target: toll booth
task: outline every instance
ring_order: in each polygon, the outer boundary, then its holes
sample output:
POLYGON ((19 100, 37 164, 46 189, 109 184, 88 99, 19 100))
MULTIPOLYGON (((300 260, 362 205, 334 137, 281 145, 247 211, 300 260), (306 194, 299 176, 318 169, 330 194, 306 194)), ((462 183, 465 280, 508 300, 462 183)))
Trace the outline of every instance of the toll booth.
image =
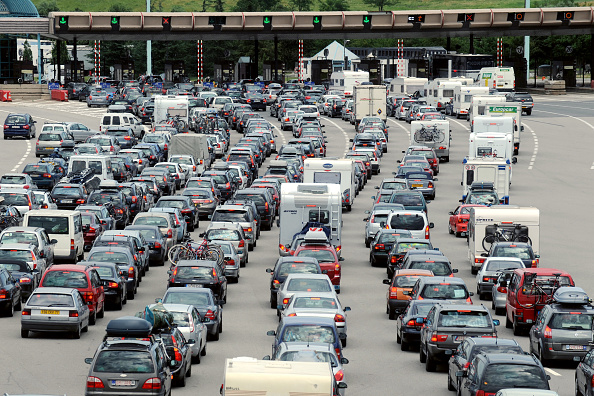
POLYGON ((316 84, 329 84, 331 76, 333 69, 333 60, 311 60, 311 80, 316 84))
POLYGON ((284 62, 277 61, 278 68, 275 74, 275 64, 274 60, 266 60, 263 64, 263 74, 264 80, 269 81, 273 81, 280 82, 284 81, 284 62), (278 81, 276 81, 275 76, 278 75, 278 81))
POLYGON ((64 65, 64 71, 67 82, 78 82, 83 81, 84 73, 84 61, 78 61, 76 65, 74 61, 72 60, 64 65), (78 77, 76 72, 78 69, 78 77))
POLYGON ((365 71, 369 72, 369 81, 374 85, 381 85, 381 67, 379 59, 361 59, 359 66, 359 71, 365 71))
POLYGON ((178 82, 183 82, 186 75, 185 68, 185 62, 182 60, 169 60, 164 65, 165 81, 178 82))
POLYGON ((556 80, 564 80, 566 88, 571 87, 576 87, 576 62, 574 58, 566 58, 562 59, 552 60, 551 79, 556 80))
POLYGON ((134 64, 133 59, 128 61, 123 61, 120 63, 114 64, 113 79, 116 80, 133 80, 135 75, 134 64))
POLYGON ((221 84, 227 82, 233 81, 234 75, 234 67, 235 65, 233 61, 231 61, 222 59, 218 61, 218 62, 214 64, 214 79, 217 83, 221 84))
MULTIPOLYGON (((234 81, 239 81, 243 79, 251 79, 255 80, 257 77, 257 65, 250 61, 246 61, 240 58, 240 60, 235 66, 235 76, 234 81)), ((243 57, 246 58, 250 57, 243 57)))

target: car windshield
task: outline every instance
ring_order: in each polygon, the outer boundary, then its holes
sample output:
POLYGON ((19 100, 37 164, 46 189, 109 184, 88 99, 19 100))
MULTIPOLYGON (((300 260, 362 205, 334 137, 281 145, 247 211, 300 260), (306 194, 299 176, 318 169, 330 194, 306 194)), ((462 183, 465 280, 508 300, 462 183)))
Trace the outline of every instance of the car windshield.
POLYGON ((74 307, 74 302, 72 296, 67 294, 38 293, 34 293, 27 302, 27 305, 31 306, 52 307, 61 306, 70 307, 74 307))
POLYGON ((46 271, 41 286, 46 287, 57 287, 80 288, 88 288, 88 281, 85 272, 71 271, 53 270, 55 271, 46 271))
POLYGON ((212 217, 212 221, 225 222, 249 222, 249 216, 247 212, 242 210, 235 210, 232 209, 228 210, 216 210, 212 217))
POLYGON ((337 261, 334 255, 330 250, 316 249, 305 249, 299 251, 296 255, 296 257, 312 257, 317 259, 319 263, 332 263, 337 261))
POLYGON ((468 310, 455 310, 453 311, 441 311, 439 319, 439 326, 450 327, 479 328, 488 328, 492 326, 487 312, 483 312, 468 310))
POLYGON ((169 158, 169 162, 170 162, 187 165, 193 165, 192 160, 188 157, 173 157, 169 158))
POLYGON ((36 227, 45 228, 48 234, 69 234, 69 218, 65 216, 37 216, 33 215, 28 217, 28 227, 36 227))
POLYGON ((117 252, 110 252, 104 251, 106 252, 95 252, 90 255, 88 259, 90 261, 102 262, 121 263, 128 263, 129 261, 128 257, 125 253, 117 252))
POLYGON ((284 330, 282 338, 282 341, 287 342, 313 342, 334 343, 335 341, 333 328, 315 325, 300 325, 298 326, 287 326, 284 330))
POLYGON ((445 282, 441 282, 443 283, 427 284, 420 295, 420 296, 426 299, 464 299, 468 298, 468 294, 465 286, 461 284, 453 284, 445 282))
POLYGON ((525 246, 517 246, 512 245, 508 246, 499 246, 495 248, 493 256, 500 257, 514 257, 527 260, 532 259, 532 248, 525 246))
POLYGON ((428 270, 432 272, 436 276, 448 276, 452 274, 452 271, 449 264, 445 262, 425 261, 412 262, 408 269, 424 270, 428 270))
POLYGON ((182 266, 176 268, 175 273, 176 278, 189 278, 200 279, 205 278, 210 279, 214 277, 214 270, 212 267, 198 266, 182 266))
POLYGON ((71 186, 60 186, 58 185, 53 189, 52 194, 57 195, 75 197, 79 197, 81 194, 79 188, 71 186))
POLYGON ((404 276, 399 276, 395 277, 393 285, 394 287, 407 288, 412 288, 415 284, 417 280, 417 279, 421 277, 420 275, 402 275, 404 276))
POLYGON ((3 205, 28 206, 29 205, 29 201, 26 195, 25 194, 9 193, 0 193, 0 197, 5 198, 2 202, 3 205))
POLYGON ((133 224, 136 225, 153 225, 161 227, 168 227, 168 223, 167 218, 160 216, 144 216, 140 217, 136 217, 133 224))
POLYGON ((32 244, 38 247, 38 240, 36 234, 28 232, 9 232, 4 232, 0 238, 0 244, 21 243, 28 244, 32 244))
POLYGON ((510 388, 514 388, 521 384, 529 384, 531 389, 549 389, 548 382, 541 366, 533 365, 507 364, 503 363, 489 365, 486 369, 483 377, 480 382, 481 384, 480 388, 486 393, 494 393, 501 389, 510 388))
POLYGON ((332 291, 328 282, 328 281, 321 279, 292 279, 289 283, 287 287, 287 291, 294 292, 302 291, 309 292, 327 292, 332 291))
POLYGON ((415 214, 404 214, 402 215, 395 215, 391 217, 390 224, 390 228, 395 229, 402 229, 418 231, 423 230, 425 226, 425 220, 423 216, 415 214))
POLYGON ((294 300, 293 304, 293 308, 303 308, 326 309, 337 309, 338 307, 337 301, 333 298, 323 297, 299 297, 294 300))
POLYGON ((93 371, 97 372, 114 373, 154 373, 154 366, 153 361, 149 352, 145 351, 119 350, 105 350, 100 352, 96 359, 94 366, 93 371))
POLYGON ((184 304, 197 306, 212 305, 212 300, 209 293, 205 293, 200 291, 201 292, 172 292, 166 293, 163 299, 163 304, 184 304))
POLYGON ((487 271, 498 271, 506 269, 511 269, 522 268, 524 267, 522 263, 511 261, 507 261, 489 260, 485 269, 487 271))

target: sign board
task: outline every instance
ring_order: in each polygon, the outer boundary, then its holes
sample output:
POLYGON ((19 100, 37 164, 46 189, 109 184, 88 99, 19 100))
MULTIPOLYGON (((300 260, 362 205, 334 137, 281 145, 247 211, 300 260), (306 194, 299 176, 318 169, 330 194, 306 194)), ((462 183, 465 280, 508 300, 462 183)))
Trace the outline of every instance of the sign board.
POLYGON ((258 82, 254 82, 254 85, 256 85, 262 88, 266 87, 265 86, 265 83, 260 81, 256 81, 258 82))
POLYGON ((515 106, 489 106, 489 113, 502 113, 500 114, 509 113, 517 113, 518 108, 515 106))
POLYGON ((108 83, 103 82, 101 83, 100 84, 100 85, 102 89, 106 89, 110 87, 110 84, 108 83))
POLYGON ((213 88, 211 87, 213 87, 213 83, 211 82, 203 82, 203 84, 201 84, 205 87, 213 88))
POLYGON ((488 79, 492 78, 492 73, 483 73, 482 75, 482 79, 488 79))
POLYGON ((48 83, 48 89, 51 90, 58 89, 60 88, 60 84, 58 83, 48 83))
POLYGON ((314 86, 315 84, 315 82, 311 81, 308 81, 304 82, 304 85, 307 86, 314 86))
POLYGON ((155 82, 154 84, 153 82, 153 87, 155 87, 161 89, 163 88, 163 83, 161 82, 155 82))

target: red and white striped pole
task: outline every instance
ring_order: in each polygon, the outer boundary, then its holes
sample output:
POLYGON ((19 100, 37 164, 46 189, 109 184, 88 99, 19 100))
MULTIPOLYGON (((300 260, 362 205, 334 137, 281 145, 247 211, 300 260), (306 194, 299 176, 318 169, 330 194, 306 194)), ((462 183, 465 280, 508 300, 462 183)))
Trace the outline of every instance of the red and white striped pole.
POLYGON ((100 77, 101 75, 101 40, 99 40, 98 43, 98 73, 100 77))
POLYGON ((498 67, 502 67, 503 53, 503 48, 502 38, 498 38, 497 41, 497 65, 498 67))
POLYGON ((198 40, 197 44, 198 48, 198 82, 201 83, 203 82, 203 53, 202 40, 198 40))
POLYGON ((298 78, 299 82, 302 82, 303 80, 303 40, 299 40, 299 48, 298 63, 299 61, 298 68, 298 78))
POLYGON ((95 40, 94 43, 94 76, 95 82, 97 79, 97 40, 95 40))
POLYGON ((403 44, 403 39, 398 39, 398 61, 397 65, 398 73, 397 73, 399 77, 404 75, 403 74, 403 60, 402 62, 403 56, 403 48, 404 42, 403 44))

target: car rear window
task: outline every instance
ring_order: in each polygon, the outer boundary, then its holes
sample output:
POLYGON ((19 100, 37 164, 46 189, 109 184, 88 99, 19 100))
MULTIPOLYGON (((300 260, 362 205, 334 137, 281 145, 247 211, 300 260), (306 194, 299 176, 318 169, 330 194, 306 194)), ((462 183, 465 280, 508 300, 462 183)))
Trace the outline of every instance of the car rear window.
POLYGON ((383 190, 407 190, 408 186, 403 182, 386 182, 382 183, 381 188, 383 190))
POLYGON ((530 384, 530 388, 535 389, 549 389, 548 382, 541 367, 534 365, 504 364, 494 364, 490 365, 485 369, 485 373, 480 382, 481 384, 480 388, 486 392, 494 393, 501 389, 510 388, 514 388, 521 384, 530 384))
POLYGON ((181 267, 177 267, 174 276, 179 277, 185 278, 202 279, 210 279, 214 277, 214 270, 212 267, 198 266, 183 266, 181 267))
POLYGON ((37 237, 34 233, 28 232, 12 232, 8 231, 3 234, 0 238, 0 244, 18 243, 31 244, 38 246, 38 241, 37 237))
POLYGON ((326 309, 337 309, 337 303, 334 298, 322 297, 297 297, 293 303, 293 308, 303 308, 326 309))
POLYGON ((431 245, 429 243, 417 242, 403 242, 398 244, 397 249, 397 253, 404 253, 410 250, 425 249, 432 249, 431 245))
POLYGON ((311 342, 334 343, 335 341, 334 333, 332 329, 328 327, 312 325, 302 325, 298 326, 287 326, 283 333, 282 340, 285 342, 311 342))
POLYGON ((594 314, 591 314, 579 312, 567 312, 563 313, 554 313, 548 325, 551 329, 566 330, 592 330, 592 325, 594 318, 594 314))
POLYGON ((379 223, 386 222, 388 217, 388 214, 376 214, 372 216, 371 222, 374 223, 379 223))
POLYGON ((0 178, 0 183, 5 184, 25 184, 26 180, 25 176, 17 176, 5 175, 0 178))
POLYGON ((425 226, 425 221, 424 217, 419 215, 413 214, 405 214, 401 215, 395 215, 391 217, 390 224, 390 228, 395 229, 404 229, 418 231, 423 230, 425 226))
POLYGON ((473 358, 480 353, 498 353, 513 354, 517 354, 522 355, 524 352, 520 346, 510 345, 485 345, 483 346, 475 346, 471 351, 468 361, 472 361, 473 358))
POLYGON ((211 221, 227 222, 249 222, 249 216, 247 211, 241 210, 236 210, 232 209, 230 210, 216 210, 213 215, 211 221))
POLYGON ((234 230, 214 229, 207 232, 207 240, 217 240, 234 241, 238 241, 242 239, 238 231, 234 230))
POLYGON ((5 198, 3 199, 5 200, 1 201, 2 205, 28 206, 29 202, 28 198, 26 194, 12 193, 0 193, 0 197, 5 198))
POLYGON ((486 267, 486 271, 498 271, 506 269, 510 269, 523 268, 523 265, 518 262, 509 261, 505 261, 489 260, 486 267))
POLYGON ((208 293, 200 292, 174 292, 170 293, 166 293, 163 299, 163 304, 184 304, 198 306, 211 305, 212 301, 208 293))
POLYGON ((82 194, 79 188, 75 186, 60 186, 58 185, 53 189, 52 194, 56 195, 60 195, 74 197, 78 197, 82 194))
POLYGON ((450 311, 441 311, 438 326, 451 327, 480 328, 486 328, 491 327, 488 314, 487 312, 474 311, 470 310, 454 310, 450 311))
POLYGON ((336 261, 336 258, 332 252, 328 250, 320 249, 306 249, 299 251, 296 255, 296 257, 312 257, 317 259, 319 263, 332 263, 336 261))
POLYGON ((303 291, 308 292, 327 292, 332 291, 327 281, 320 279, 292 279, 288 285, 286 290, 293 292, 303 291))
POLYGON ((26 123, 26 119, 25 116, 21 115, 10 115, 6 118, 5 123, 8 124, 24 124, 26 123))
POLYGON ((424 261, 417 261, 410 264, 407 269, 428 270, 432 272, 436 276, 448 276, 452 274, 451 266, 446 262, 424 261))
POLYGON ((46 287, 57 287, 80 288, 88 288, 88 281, 85 272, 71 271, 53 270, 55 271, 46 271, 45 275, 42 282, 41 286, 46 287))
POLYGON ((128 263, 129 261, 128 257, 125 253, 117 252, 94 252, 89 256, 88 260, 91 261, 101 262, 122 263, 128 263))
POLYGON ((45 228, 48 234, 69 234, 69 221, 68 217, 56 216, 29 216, 28 219, 27 226, 32 227, 36 227, 45 228))
POLYGON ((424 205, 423 199, 421 195, 403 194, 394 194, 389 202, 393 203, 397 203, 401 204, 406 207, 414 206, 421 207, 424 205))
POLYGON ((96 270, 98 274, 101 278, 105 277, 106 278, 112 278, 116 276, 112 268, 106 267, 95 267, 96 270))
POLYGON ((99 353, 94 365, 93 371, 97 372, 116 373, 150 373, 154 372, 154 365, 150 353, 143 351, 115 350, 106 350, 99 353))
POLYGON ((468 293, 465 286, 460 284, 453 284, 445 282, 444 283, 426 284, 420 296, 426 299, 464 299, 468 298, 468 293))
POLYGON ((62 136, 60 134, 56 133, 43 133, 39 135, 38 140, 41 141, 58 141, 62 140, 62 136))
POLYGON ((312 263, 301 263, 287 262, 281 264, 279 271, 279 276, 285 277, 292 273, 311 273, 315 274, 319 273, 318 266, 312 263))
POLYGON ((38 293, 34 293, 30 298, 27 303, 30 306, 53 307, 65 306, 66 307, 74 307, 74 302, 72 296, 67 294, 38 293))
POLYGON ((421 277, 420 275, 401 275, 403 276, 399 276, 395 277, 393 284, 394 287, 407 288, 412 288, 415 284, 417 280, 417 279, 421 277))
POLYGON ((257 205, 265 205, 267 201, 265 199, 262 195, 256 194, 236 194, 234 199, 241 200, 250 200, 254 201, 257 205))
POLYGON ((532 249, 528 247, 509 245, 511 246, 499 246, 495 248, 493 256, 500 257, 514 257, 528 260, 532 258, 532 249))

